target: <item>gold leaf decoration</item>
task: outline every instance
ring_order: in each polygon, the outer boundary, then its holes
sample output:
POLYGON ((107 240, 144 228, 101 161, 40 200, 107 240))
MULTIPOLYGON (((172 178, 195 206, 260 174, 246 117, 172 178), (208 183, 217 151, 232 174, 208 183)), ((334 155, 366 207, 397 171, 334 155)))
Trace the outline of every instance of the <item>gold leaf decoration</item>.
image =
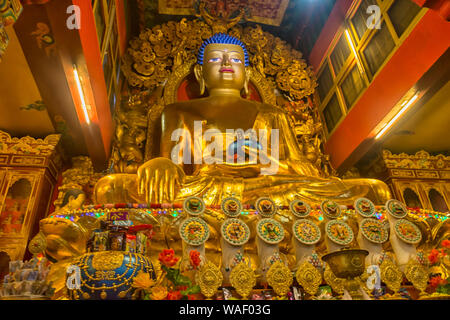
POLYGON ((344 292, 344 283, 343 279, 337 278, 332 271, 329 265, 327 264, 326 263, 326 268, 324 274, 324 278, 327 284, 331 286, 332 290, 339 294, 343 294, 344 292))
POLYGON ((256 284, 256 278, 253 270, 245 262, 241 262, 235 266, 232 270, 230 274, 230 281, 231 285, 235 288, 236 292, 245 300, 250 294, 253 288, 256 284))
POLYGON ((280 261, 275 261, 269 269, 266 276, 268 283, 274 290, 277 295, 281 296, 285 296, 289 291, 291 284, 292 286, 293 278, 292 273, 288 267, 284 263, 280 261))
POLYGON ((381 277, 381 281, 385 283, 388 288, 396 293, 398 292, 401 286, 401 283, 403 279, 403 275, 402 273, 394 262, 390 259, 384 259, 381 265, 380 266, 381 277))
POLYGON ((223 276, 219 268, 215 264, 208 260, 198 271, 195 276, 197 284, 199 285, 202 294, 209 299, 215 294, 217 290, 222 284, 223 276))
POLYGON ((298 269, 296 273, 296 277, 297 281, 303 288, 306 292, 312 296, 316 294, 322 281, 322 277, 320 272, 312 264, 307 261, 305 261, 298 269))
POLYGON ((428 282, 428 272, 424 266, 419 263, 416 259, 410 259, 406 267, 405 271, 405 275, 407 279, 411 282, 416 289, 420 290, 421 294, 423 295, 425 290, 426 290, 428 282))

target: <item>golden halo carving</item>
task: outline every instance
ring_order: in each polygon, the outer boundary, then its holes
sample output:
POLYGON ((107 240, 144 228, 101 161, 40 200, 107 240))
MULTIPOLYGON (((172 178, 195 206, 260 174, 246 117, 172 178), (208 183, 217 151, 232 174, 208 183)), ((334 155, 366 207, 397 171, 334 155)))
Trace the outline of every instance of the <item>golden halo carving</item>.
POLYGON ((299 283, 308 294, 312 296, 316 294, 322 281, 322 277, 320 272, 312 264, 306 261, 301 264, 297 270, 296 275, 297 282, 299 283))
POLYGON ((251 267, 244 262, 241 262, 235 266, 232 270, 230 274, 230 284, 234 287, 236 291, 242 298, 244 300, 249 296, 253 288, 256 284, 256 277, 251 267))
POLYGON ((280 261, 275 261, 277 262, 273 263, 267 272, 266 277, 268 284, 274 289, 275 293, 279 296, 285 296, 289 291, 291 284, 292 286, 293 278, 292 273, 288 267, 284 263, 280 261))
POLYGON ((223 276, 219 268, 215 264, 210 261, 206 261, 206 262, 198 271, 195 276, 196 283, 199 285, 201 292, 205 297, 210 298, 215 294, 218 289, 222 284, 223 276))

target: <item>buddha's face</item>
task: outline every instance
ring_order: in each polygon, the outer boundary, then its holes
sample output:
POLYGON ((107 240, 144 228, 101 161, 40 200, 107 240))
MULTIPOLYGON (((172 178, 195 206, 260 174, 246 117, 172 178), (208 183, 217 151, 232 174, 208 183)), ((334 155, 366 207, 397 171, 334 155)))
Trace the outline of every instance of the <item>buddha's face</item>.
POLYGON ((205 49, 203 62, 203 66, 198 65, 197 67, 196 74, 197 78, 202 78, 208 90, 215 89, 232 89, 241 90, 245 85, 248 78, 245 66, 245 56, 242 47, 238 45, 228 44, 208 44, 205 49))

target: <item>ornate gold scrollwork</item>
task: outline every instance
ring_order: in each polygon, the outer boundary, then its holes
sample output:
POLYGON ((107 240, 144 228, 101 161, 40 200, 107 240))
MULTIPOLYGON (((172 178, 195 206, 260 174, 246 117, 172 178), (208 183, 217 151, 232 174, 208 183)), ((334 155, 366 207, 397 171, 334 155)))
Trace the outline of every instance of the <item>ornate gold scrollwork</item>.
POLYGON ((230 284, 234 287, 236 291, 242 298, 244 300, 249 296, 253 288, 256 284, 256 277, 252 268, 248 266, 248 264, 244 262, 241 262, 235 266, 232 270, 230 274, 230 284))
MULTIPOLYGON (((247 47, 251 63, 250 80, 257 90, 263 103, 277 105, 290 113, 295 126, 304 126, 308 118, 310 122, 307 127, 320 128, 315 131, 308 130, 303 139, 299 137, 299 143, 303 145, 304 152, 309 154, 308 159, 321 169, 328 160, 322 153, 320 120, 311 106, 312 100, 307 103, 303 100, 311 95, 317 86, 315 74, 302 57, 301 53, 295 50, 286 42, 261 29, 260 25, 244 27, 233 24, 224 24, 226 32, 243 41, 247 47)), ((152 95, 159 89, 164 88, 164 97, 158 101, 144 103, 147 107, 127 106, 131 110, 143 109, 156 119, 161 113, 164 105, 176 102, 179 85, 191 72, 197 57, 197 52, 203 41, 213 35, 216 30, 218 19, 210 19, 205 22, 198 19, 189 21, 183 18, 180 22, 171 21, 144 31, 138 37, 130 41, 129 47, 123 59, 122 68, 130 86, 141 90, 152 95)), ((151 158, 153 135, 154 119, 148 120, 145 146, 141 146, 144 140, 140 139, 142 129, 134 132, 124 124, 119 115, 125 112, 119 107, 117 113, 116 139, 113 150, 114 167, 117 173, 134 173, 139 165, 151 158)))
POLYGON ((394 295, 397 294, 401 286, 401 283, 403 279, 403 275, 402 273, 394 262, 390 259, 384 259, 380 266, 381 280, 381 281, 385 283, 388 288, 394 292, 394 295))
POLYGON ((342 294, 344 293, 344 280, 336 277, 327 263, 326 266, 324 273, 324 278, 327 284, 331 286, 332 290, 341 295, 342 294))
POLYGON ((269 269, 266 276, 268 284, 274 289, 275 293, 279 296, 285 296, 289 291, 291 284, 292 286, 293 278, 292 273, 288 267, 281 261, 276 261, 278 262, 273 263, 269 269))
POLYGON ((314 296, 317 292, 322 281, 322 276, 320 272, 312 264, 307 261, 305 261, 298 269, 296 273, 296 277, 297 281, 309 295, 314 296))
POLYGON ((414 259, 410 259, 406 267, 405 271, 405 275, 408 280, 412 283, 414 287, 420 291, 420 295, 426 295, 425 291, 427 287, 428 281, 428 272, 424 266, 420 264, 417 260, 413 258, 414 259))
POLYGON ((206 261, 206 263, 200 268, 196 274, 195 278, 197 283, 200 287, 201 293, 209 299, 215 294, 217 290, 222 284, 223 276, 219 268, 215 264, 210 261, 206 261))
POLYGON ((92 266, 97 270, 101 271, 114 270, 118 268, 122 265, 124 257, 123 253, 122 252, 110 251, 107 251, 103 252, 95 253, 92 259, 92 266))

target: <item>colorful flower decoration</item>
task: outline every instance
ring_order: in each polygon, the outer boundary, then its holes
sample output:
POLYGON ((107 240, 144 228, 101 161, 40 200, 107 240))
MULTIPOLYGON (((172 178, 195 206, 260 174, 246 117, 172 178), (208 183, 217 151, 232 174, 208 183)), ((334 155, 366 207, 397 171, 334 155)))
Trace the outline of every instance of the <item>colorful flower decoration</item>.
POLYGON ((200 252, 196 250, 191 250, 189 253, 189 258, 191 266, 195 269, 196 269, 200 266, 201 260, 200 256, 200 252))
POLYGON ((133 279, 133 284, 131 285, 135 288, 147 290, 155 285, 155 281, 154 280, 150 278, 150 274, 142 271, 140 271, 137 276, 133 279))
POLYGON ((176 255, 175 254, 173 249, 165 249, 160 253, 158 258, 162 265, 166 266, 167 267, 173 267, 179 260, 179 258, 174 256, 176 255))

